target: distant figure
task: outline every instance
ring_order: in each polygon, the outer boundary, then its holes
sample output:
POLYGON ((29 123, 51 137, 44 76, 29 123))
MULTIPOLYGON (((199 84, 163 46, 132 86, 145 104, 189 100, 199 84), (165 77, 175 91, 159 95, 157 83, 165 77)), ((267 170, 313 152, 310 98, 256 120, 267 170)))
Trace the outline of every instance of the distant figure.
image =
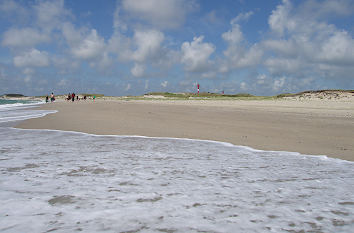
POLYGON ((79 96, 76 96, 76 99, 79 100, 79 96))
POLYGON ((94 102, 96 97, 94 96, 93 96, 93 100, 94 102))
POLYGON ((67 101, 70 101, 71 99, 71 94, 69 92, 67 99, 67 101))
POLYGON ((47 94, 46 99, 46 103, 50 102, 49 101, 49 96, 47 94))
POLYGON ((54 102, 55 101, 55 97, 52 91, 51 96, 51 102, 54 102))
POLYGON ((85 101, 87 98, 85 94, 84 99, 85 101))
POLYGON ((75 93, 72 93, 72 102, 74 102, 75 98, 75 93))

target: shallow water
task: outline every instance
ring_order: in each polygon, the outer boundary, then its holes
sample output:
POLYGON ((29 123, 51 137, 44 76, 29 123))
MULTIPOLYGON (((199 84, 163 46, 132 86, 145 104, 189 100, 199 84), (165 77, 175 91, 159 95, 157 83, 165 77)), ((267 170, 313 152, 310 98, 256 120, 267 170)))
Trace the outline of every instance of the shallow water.
POLYGON ((249 148, 208 141, 116 136, 101 136, 70 132, 42 130, 22 130, 9 127, 2 127, 0 133, 0 232, 45 232, 49 231, 64 232, 80 231, 91 232, 103 231, 108 232, 288 232, 350 232, 354 225, 354 163, 325 157, 308 156, 289 152, 274 152, 253 150, 249 148))

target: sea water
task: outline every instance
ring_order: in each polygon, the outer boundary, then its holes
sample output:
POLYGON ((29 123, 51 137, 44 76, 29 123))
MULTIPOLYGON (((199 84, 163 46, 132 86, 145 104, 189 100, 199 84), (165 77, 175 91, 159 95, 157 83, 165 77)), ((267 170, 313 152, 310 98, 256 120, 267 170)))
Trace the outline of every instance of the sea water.
MULTIPOLYGON (((261 151, 225 143, 199 140, 126 136, 102 136, 72 132, 49 130, 29 130, 17 129, 4 125, 0 129, 0 232, 72 232, 76 231, 93 232, 287 232, 354 232, 354 163, 324 156, 311 156, 288 152, 261 151)), ((0 107, 0 118, 3 122, 41 116, 52 112, 29 109, 26 104, 0 107)))

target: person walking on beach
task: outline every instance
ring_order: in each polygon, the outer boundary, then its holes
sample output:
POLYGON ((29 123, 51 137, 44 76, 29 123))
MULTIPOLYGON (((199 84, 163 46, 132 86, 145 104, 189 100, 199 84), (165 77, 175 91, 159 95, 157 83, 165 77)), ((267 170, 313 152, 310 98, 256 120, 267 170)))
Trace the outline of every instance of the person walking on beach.
POLYGON ((74 102, 75 98, 75 93, 72 93, 72 102, 74 102))
POLYGON ((46 103, 50 102, 49 101, 49 96, 47 94, 46 99, 46 103))
POLYGON ((54 102, 55 101, 55 97, 52 91, 51 96, 51 102, 54 102))

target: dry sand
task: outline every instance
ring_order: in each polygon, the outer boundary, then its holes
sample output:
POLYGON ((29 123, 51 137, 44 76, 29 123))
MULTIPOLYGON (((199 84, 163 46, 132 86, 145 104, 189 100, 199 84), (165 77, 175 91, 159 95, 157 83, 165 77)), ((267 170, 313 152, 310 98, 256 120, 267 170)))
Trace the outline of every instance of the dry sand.
POLYGON ((264 150, 291 151, 314 155, 325 155, 337 158, 354 161, 354 100, 338 101, 320 100, 316 101, 280 100, 245 101, 239 100, 158 100, 129 101, 121 100, 96 100, 96 102, 89 101, 69 102, 60 102, 42 105, 40 109, 56 109, 57 113, 48 115, 42 118, 31 119, 20 123, 17 127, 29 129, 53 129, 110 135, 138 135, 158 137, 169 137, 203 139, 227 142, 237 145, 242 145, 264 150))

